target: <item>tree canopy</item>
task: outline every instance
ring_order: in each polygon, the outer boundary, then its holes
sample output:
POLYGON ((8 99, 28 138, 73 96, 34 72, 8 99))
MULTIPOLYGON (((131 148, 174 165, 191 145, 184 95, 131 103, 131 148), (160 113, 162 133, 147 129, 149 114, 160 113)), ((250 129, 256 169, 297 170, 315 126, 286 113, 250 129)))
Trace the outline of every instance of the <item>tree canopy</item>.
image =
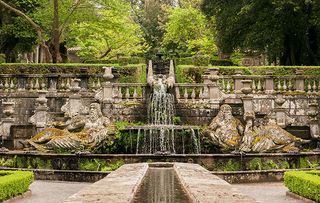
POLYGON ((319 24, 320 20, 319 15, 320 12, 319 7, 320 2, 317 0, 261 0, 257 1, 253 0, 230 0, 226 1, 214 0, 204 0, 202 4, 202 10, 210 17, 214 16, 216 18, 217 40, 217 44, 222 52, 230 53, 239 49, 244 52, 259 53, 267 54, 270 61, 279 63, 285 65, 319 65, 320 61, 319 57, 320 53, 320 29, 319 24))

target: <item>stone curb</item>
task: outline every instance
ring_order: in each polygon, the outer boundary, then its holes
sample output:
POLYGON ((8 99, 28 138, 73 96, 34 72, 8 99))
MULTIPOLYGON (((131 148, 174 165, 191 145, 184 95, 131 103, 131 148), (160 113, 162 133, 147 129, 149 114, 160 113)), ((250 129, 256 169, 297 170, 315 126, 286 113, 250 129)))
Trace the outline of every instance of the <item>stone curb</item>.
POLYGON ((304 197, 292 192, 288 191, 286 192, 286 196, 290 197, 295 199, 304 201, 306 203, 316 203, 316 202, 310 199, 304 197))

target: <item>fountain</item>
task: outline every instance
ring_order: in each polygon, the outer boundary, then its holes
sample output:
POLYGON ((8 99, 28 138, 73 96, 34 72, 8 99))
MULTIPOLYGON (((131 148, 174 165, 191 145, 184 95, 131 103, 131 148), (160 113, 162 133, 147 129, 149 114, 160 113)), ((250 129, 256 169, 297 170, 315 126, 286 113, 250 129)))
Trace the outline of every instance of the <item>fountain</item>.
POLYGON ((126 129, 137 130, 137 135, 136 154, 156 154, 160 155, 175 154, 183 154, 188 153, 201 154, 199 136, 200 136, 199 129, 194 126, 180 126, 174 125, 174 121, 175 110, 174 108, 175 102, 174 96, 171 92, 175 82, 174 69, 173 61, 170 61, 169 74, 168 76, 161 74, 154 75, 152 62, 150 60, 148 68, 148 85, 153 89, 148 99, 148 125, 135 127, 131 126, 126 129), (185 136, 189 134, 189 137, 185 136), (186 145, 191 145, 187 147, 186 145), (183 147, 176 147, 181 146, 183 147))

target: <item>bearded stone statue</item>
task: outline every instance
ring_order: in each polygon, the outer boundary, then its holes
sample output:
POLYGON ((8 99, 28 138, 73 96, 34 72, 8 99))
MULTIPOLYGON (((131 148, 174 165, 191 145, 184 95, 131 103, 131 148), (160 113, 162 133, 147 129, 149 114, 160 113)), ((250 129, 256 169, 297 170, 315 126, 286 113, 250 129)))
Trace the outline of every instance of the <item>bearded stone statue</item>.
POLYGON ((213 144, 222 148, 223 151, 231 151, 237 148, 239 145, 241 141, 243 133, 244 128, 240 121, 232 115, 232 109, 229 105, 225 104, 223 105, 222 105, 218 114, 212 121, 209 126, 205 133, 209 136, 213 144))
POLYGON ((107 142, 112 142, 114 138, 115 131, 115 127, 113 126, 108 118, 103 116, 100 108, 100 104, 96 103, 91 103, 89 113, 87 116, 76 115, 68 120, 66 129, 47 128, 33 137, 28 142, 39 151, 79 151, 83 150, 92 151, 102 146, 107 142))

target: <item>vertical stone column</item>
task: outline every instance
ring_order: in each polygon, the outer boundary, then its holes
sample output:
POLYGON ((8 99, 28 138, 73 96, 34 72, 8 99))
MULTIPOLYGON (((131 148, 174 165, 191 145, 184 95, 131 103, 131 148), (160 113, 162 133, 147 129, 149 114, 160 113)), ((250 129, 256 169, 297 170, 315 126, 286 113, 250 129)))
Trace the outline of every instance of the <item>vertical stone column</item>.
POLYGON ((305 92, 305 90, 304 77, 302 75, 303 71, 301 70, 296 70, 296 75, 295 88, 297 92, 305 92))
POLYGON ((319 130, 318 117, 317 119, 318 113, 318 104, 315 102, 313 102, 309 104, 309 107, 308 116, 310 116, 310 129, 311 137, 319 140, 320 142, 320 135, 319 130))
POLYGON ((234 81, 234 92, 237 94, 241 93, 242 83, 241 81, 243 77, 242 75, 242 71, 240 70, 236 70, 234 77, 233 75, 234 81))
POLYGON ((206 98, 208 98, 210 103, 212 107, 217 109, 219 108, 220 98, 220 90, 218 86, 218 80, 219 78, 218 73, 219 69, 215 68, 209 68, 203 77, 204 81, 204 84, 207 85, 207 89, 204 90, 205 94, 204 94, 206 98))
POLYGON ((282 107, 285 102, 284 96, 282 94, 278 94, 275 100, 275 105, 276 103, 275 109, 276 117, 276 121, 277 125, 278 125, 283 128, 286 126, 286 116, 285 109, 286 108, 282 107))
POLYGON ((105 80, 105 82, 103 86, 103 102, 111 102, 113 99, 113 89, 111 81, 114 77, 114 75, 112 73, 112 67, 104 67, 105 71, 103 77, 105 80))
POLYGON ((268 94, 272 94, 274 91, 274 80, 272 74, 273 76, 273 71, 271 70, 269 70, 265 73, 268 75, 265 82, 265 92, 268 94))
POLYGON ((57 74, 51 74, 47 76, 48 80, 48 91, 53 93, 57 92, 58 76, 57 74))
POLYGON ((29 118, 29 122, 36 126, 37 132, 37 133, 41 131, 46 127, 48 119, 48 108, 47 103, 48 99, 46 97, 47 91, 43 90, 39 90, 41 91, 38 91, 39 96, 38 97, 36 100, 36 103, 37 107, 36 107, 34 115, 29 118))
POLYGON ((247 115, 254 115, 253 102, 253 97, 250 93, 252 92, 252 90, 251 86, 252 80, 241 80, 242 85, 241 92, 245 95, 243 96, 242 97, 243 104, 244 110, 244 114, 247 115))
POLYGON ((2 102, 3 108, 3 113, 5 116, 6 117, 1 119, 0 128, 0 134, 2 138, 2 140, 7 139, 10 135, 10 130, 12 125, 14 124, 15 120, 13 116, 14 112, 14 110, 15 102, 2 102))

